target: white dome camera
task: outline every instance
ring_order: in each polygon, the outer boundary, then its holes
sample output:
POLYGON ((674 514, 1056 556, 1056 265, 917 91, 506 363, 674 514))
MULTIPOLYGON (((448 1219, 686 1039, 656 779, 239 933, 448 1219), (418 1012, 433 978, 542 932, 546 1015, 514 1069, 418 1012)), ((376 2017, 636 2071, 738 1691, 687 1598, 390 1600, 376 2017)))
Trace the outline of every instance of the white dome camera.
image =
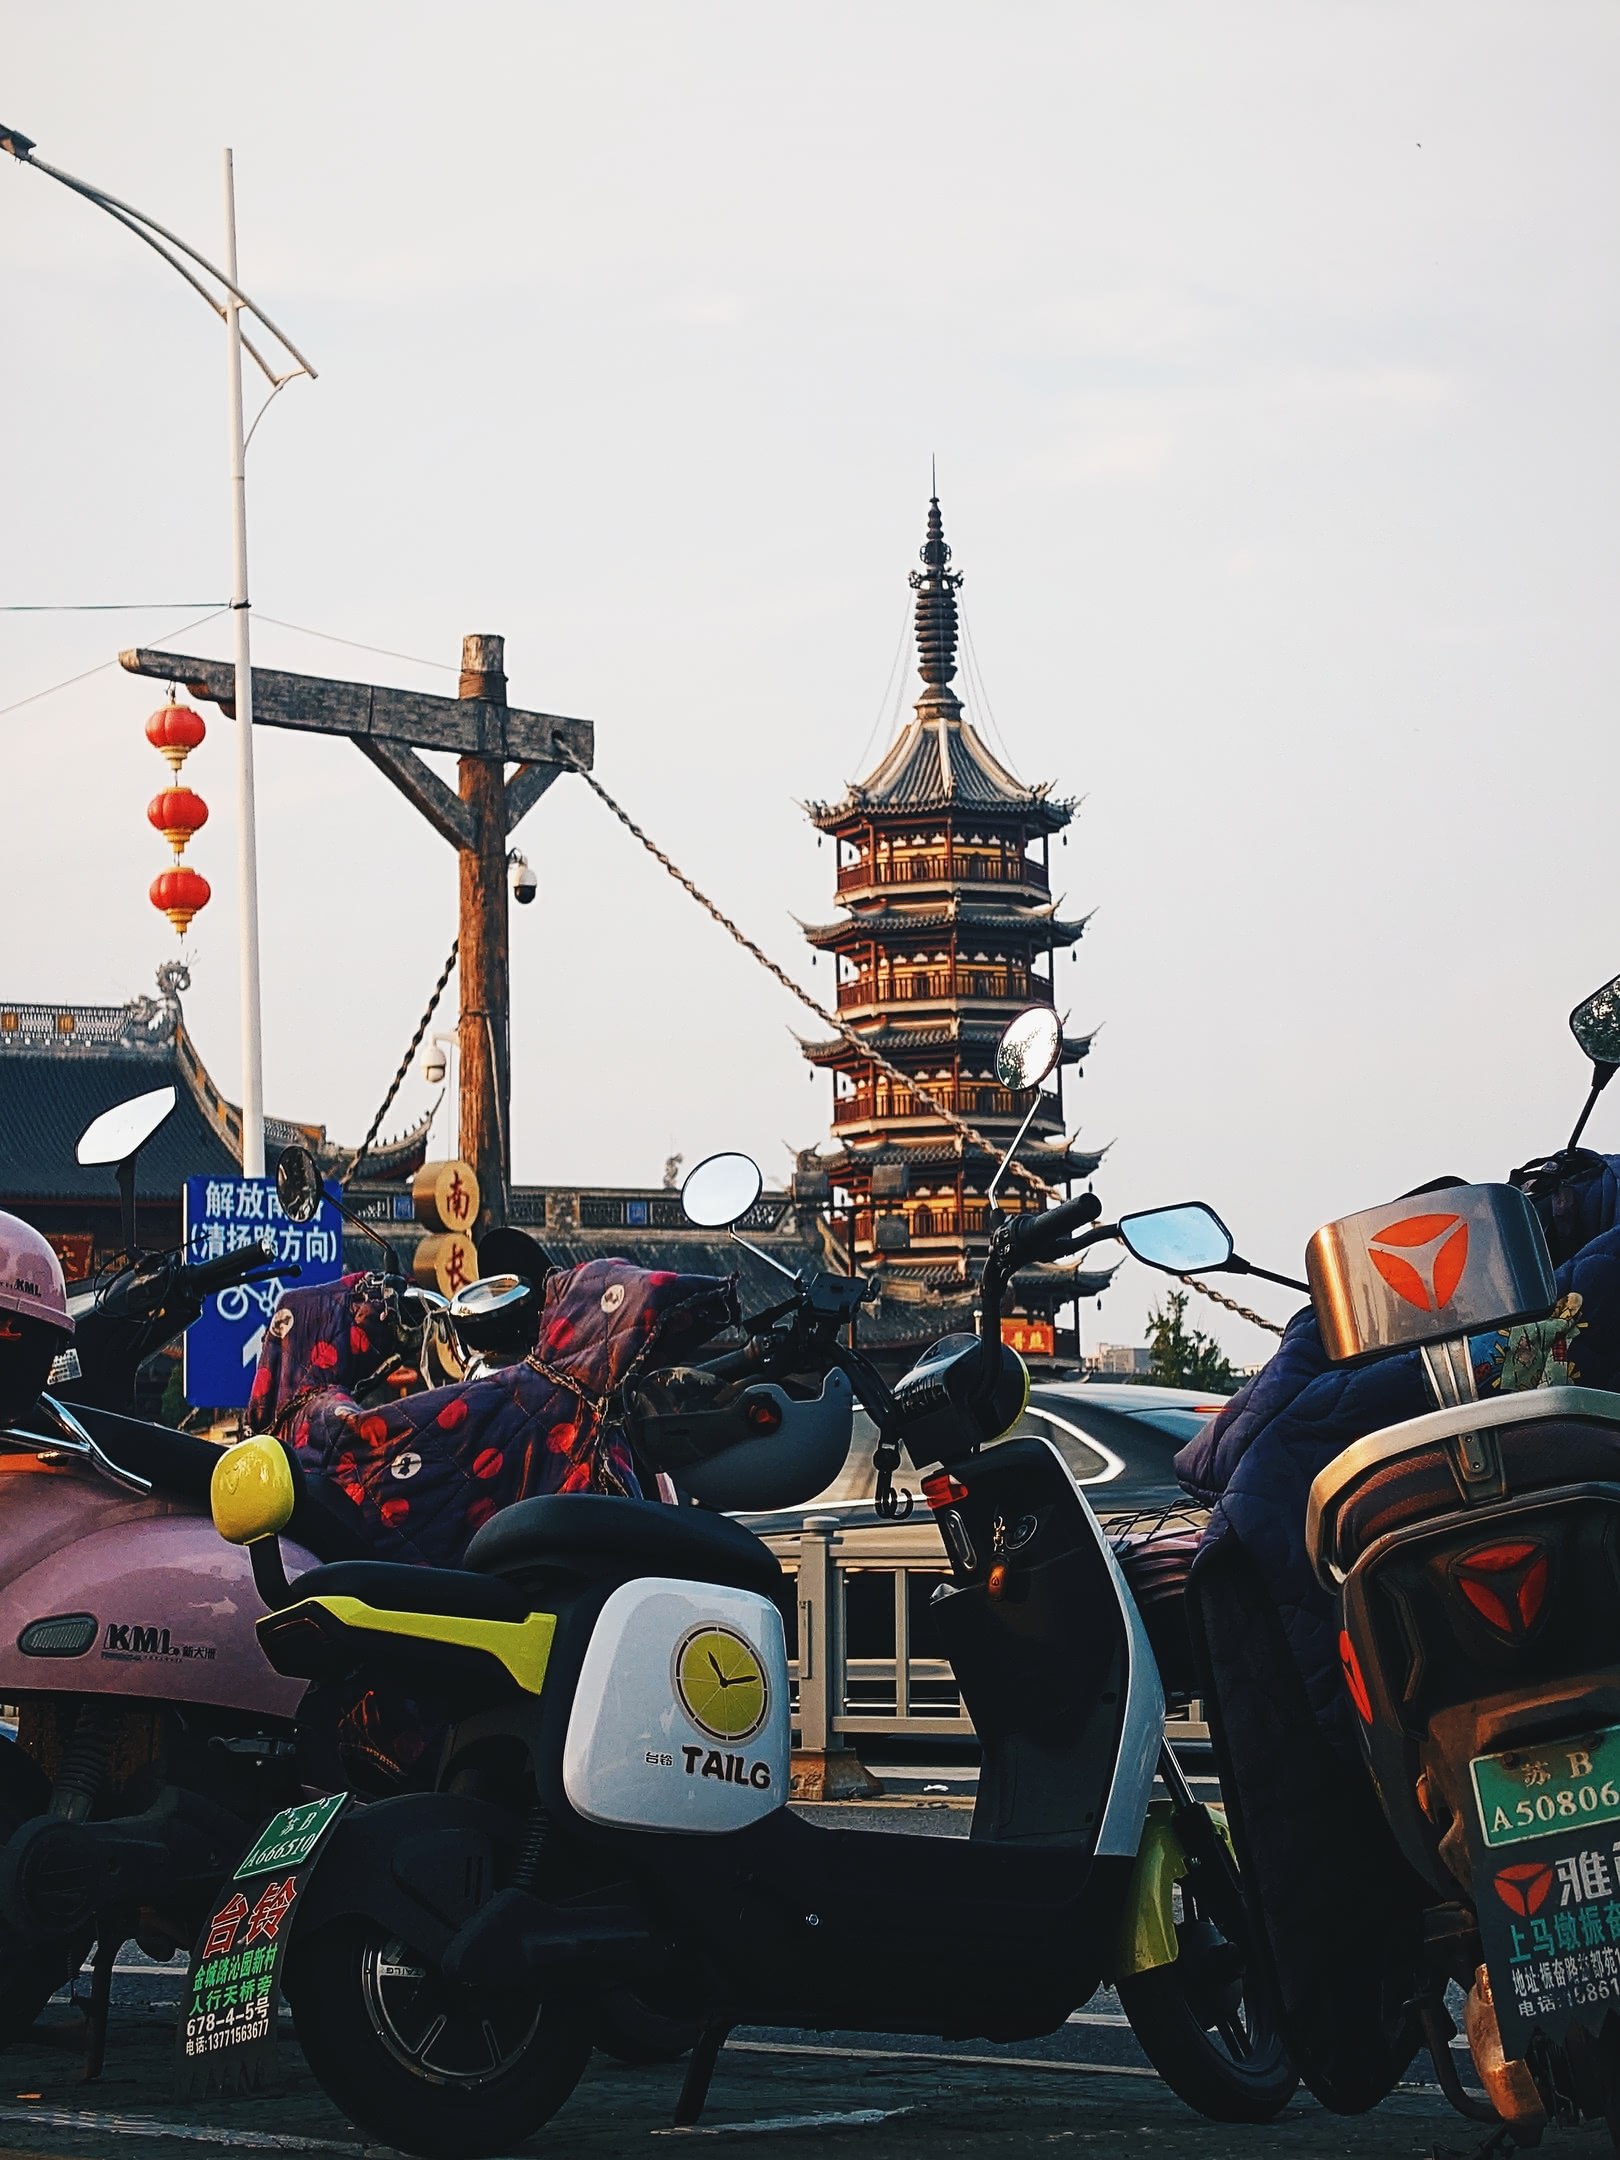
POLYGON ((520 852, 513 850, 508 859, 512 869, 512 889, 515 900, 521 905, 527 905, 535 899, 538 889, 538 879, 528 861, 520 852))

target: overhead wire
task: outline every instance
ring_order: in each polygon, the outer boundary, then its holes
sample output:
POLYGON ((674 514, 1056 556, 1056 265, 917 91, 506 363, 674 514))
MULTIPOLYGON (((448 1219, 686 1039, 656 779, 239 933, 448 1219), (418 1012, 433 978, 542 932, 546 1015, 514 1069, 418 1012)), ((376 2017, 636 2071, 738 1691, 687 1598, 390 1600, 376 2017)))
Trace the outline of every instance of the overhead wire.
POLYGON ((864 745, 855 765, 855 770, 858 775, 864 772, 868 758, 890 708, 891 692, 894 688, 906 643, 911 610, 909 600, 903 608, 899 635, 875 716, 864 745))
POLYGON ((253 619, 266 624, 335 644, 447 673, 459 673, 457 666, 386 648, 271 617, 255 609, 253 619))
POLYGON ((226 602, 175 601, 156 603, 64 603, 42 604, 0 604, 0 612, 166 612, 181 606, 192 607, 203 606, 222 611, 230 605, 226 602))
MULTIPOLYGON (((0 718, 84 681, 119 664, 116 656, 81 673, 28 695, 0 708, 0 718)), ((228 607, 218 607, 207 614, 175 629, 161 634, 164 641, 170 638, 181 636, 229 611, 228 607)))

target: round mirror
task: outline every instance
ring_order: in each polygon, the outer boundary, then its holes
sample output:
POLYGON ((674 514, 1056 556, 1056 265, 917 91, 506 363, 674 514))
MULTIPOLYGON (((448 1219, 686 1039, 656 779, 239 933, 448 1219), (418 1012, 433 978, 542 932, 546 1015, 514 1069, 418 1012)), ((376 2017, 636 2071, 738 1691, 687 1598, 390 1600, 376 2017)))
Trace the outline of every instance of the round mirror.
POLYGON ((1002 1084, 1013 1091, 1036 1088, 1058 1062, 1061 1046, 1061 1027, 1056 1013, 1050 1006, 1034 1006, 1019 1014, 1003 1033, 996 1054, 996 1072, 1002 1084))
POLYGON ((530 1295, 530 1285, 513 1272, 482 1277, 465 1286, 450 1300, 449 1310, 452 1320, 476 1319, 497 1313, 521 1302, 530 1295))
POLYGON ((123 1162, 152 1136, 174 1109, 177 1097, 175 1087, 168 1085, 126 1100, 101 1114, 86 1127, 77 1142, 76 1161, 83 1166, 123 1162))
POLYGON ((726 1228, 746 1215, 759 1196, 763 1185, 762 1173, 752 1159, 741 1153, 720 1153, 701 1161, 688 1175, 681 1188, 681 1206, 688 1222, 699 1228, 726 1228))
POLYGON ((1583 1052, 1596 1064, 1620 1064, 1620 977, 1617 977, 1577 1005, 1569 1017, 1570 1028, 1583 1052))
POLYGON ((1200 1202, 1122 1216, 1118 1225, 1120 1237, 1134 1256, 1154 1267, 1175 1274, 1222 1268, 1234 1253, 1230 1233, 1211 1209, 1200 1202))
POLYGON ((298 1143, 283 1149, 276 1166, 275 1179, 278 1199, 284 1213, 291 1221, 301 1223, 312 1221, 319 1213, 324 1195, 323 1182, 319 1168, 310 1150, 298 1143))

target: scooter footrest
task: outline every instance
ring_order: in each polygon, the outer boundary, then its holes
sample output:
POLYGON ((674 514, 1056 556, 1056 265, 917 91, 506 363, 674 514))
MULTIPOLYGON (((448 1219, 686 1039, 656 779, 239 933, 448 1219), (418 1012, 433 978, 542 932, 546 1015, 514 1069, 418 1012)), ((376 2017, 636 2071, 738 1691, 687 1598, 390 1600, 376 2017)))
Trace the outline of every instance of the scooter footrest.
POLYGON ((443 1953, 441 1968, 447 1978, 471 1986, 515 1986, 566 1973, 571 1979, 627 1977, 645 1965, 655 1946, 641 1914, 629 1907, 572 1907, 549 1904, 521 1889, 509 1888, 498 1892, 461 1928, 443 1953))

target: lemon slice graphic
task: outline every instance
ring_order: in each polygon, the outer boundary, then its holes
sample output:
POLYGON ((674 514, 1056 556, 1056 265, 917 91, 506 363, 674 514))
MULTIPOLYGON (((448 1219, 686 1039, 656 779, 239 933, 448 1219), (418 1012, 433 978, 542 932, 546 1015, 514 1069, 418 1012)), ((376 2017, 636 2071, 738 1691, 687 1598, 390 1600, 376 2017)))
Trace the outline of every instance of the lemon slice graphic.
POLYGON ((674 1678, 681 1703, 695 1724, 718 1740, 740 1741, 749 1737, 763 1724, 768 1702, 768 1685, 758 1657, 745 1639, 728 1628, 710 1624, 694 1631, 679 1645, 674 1662, 674 1678))

